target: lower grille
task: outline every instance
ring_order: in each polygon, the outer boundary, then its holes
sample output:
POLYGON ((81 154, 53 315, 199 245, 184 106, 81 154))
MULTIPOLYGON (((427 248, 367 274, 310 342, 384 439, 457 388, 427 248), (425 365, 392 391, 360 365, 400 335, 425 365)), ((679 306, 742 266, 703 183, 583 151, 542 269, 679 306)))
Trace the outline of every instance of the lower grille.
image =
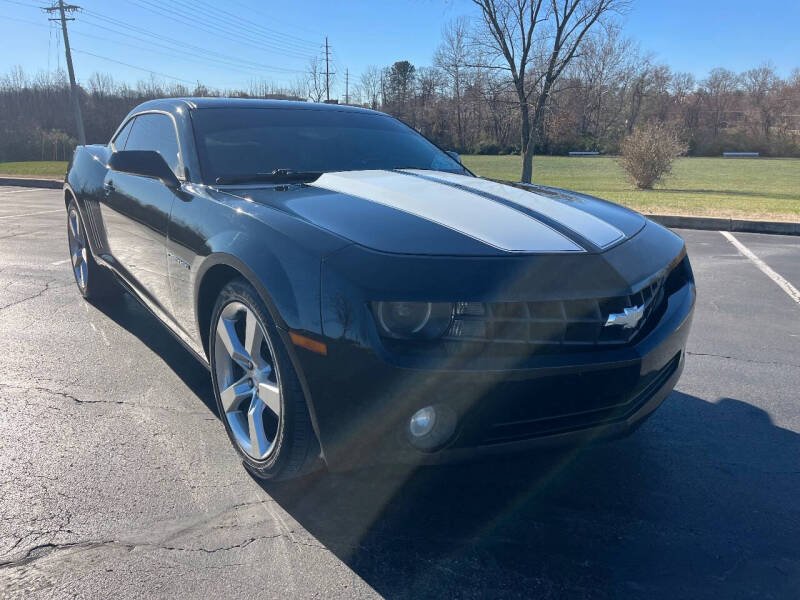
POLYGON ((485 401, 482 408, 471 414, 457 445, 488 445, 532 438, 571 431, 622 420, 630 416, 650 399, 676 371, 681 360, 679 352, 660 370, 644 380, 639 377, 638 366, 604 370, 565 377, 551 377, 529 382, 520 382, 515 394, 509 389, 502 390, 500 398, 485 401))

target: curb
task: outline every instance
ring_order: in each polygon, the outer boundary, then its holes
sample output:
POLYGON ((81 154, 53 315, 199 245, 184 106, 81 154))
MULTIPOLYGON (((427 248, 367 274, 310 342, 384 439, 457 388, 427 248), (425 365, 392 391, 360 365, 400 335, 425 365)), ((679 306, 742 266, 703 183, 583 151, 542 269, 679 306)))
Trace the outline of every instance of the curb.
POLYGON ((787 235, 795 235, 800 236, 800 222, 777 222, 746 220, 727 218, 697 217, 665 215, 644 215, 648 218, 666 227, 691 229, 759 233, 787 235))
POLYGON ((56 189, 61 189, 63 186, 63 181, 52 179, 44 179, 21 177, 8 177, 0 176, 0 186, 11 186, 30 187, 56 189))

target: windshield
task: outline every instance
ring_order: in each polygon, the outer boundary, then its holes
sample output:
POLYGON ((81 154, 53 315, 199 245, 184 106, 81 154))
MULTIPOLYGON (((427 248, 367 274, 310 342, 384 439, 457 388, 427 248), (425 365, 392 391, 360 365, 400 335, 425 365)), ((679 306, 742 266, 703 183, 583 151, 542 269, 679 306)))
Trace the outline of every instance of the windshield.
POLYGON ((411 168, 463 173, 465 168, 422 136, 395 119, 384 115, 337 110, 324 110, 285 108, 226 108, 195 110, 192 115, 198 153, 204 181, 210 183, 276 171, 321 172, 372 169, 411 168))

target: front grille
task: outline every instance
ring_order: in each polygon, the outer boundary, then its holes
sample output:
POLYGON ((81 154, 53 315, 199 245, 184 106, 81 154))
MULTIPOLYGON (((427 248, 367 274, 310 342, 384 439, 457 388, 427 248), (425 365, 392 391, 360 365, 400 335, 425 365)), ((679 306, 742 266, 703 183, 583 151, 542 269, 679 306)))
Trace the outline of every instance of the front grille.
POLYGON ((493 343, 523 346, 527 348, 546 351, 594 349, 600 347, 624 345, 632 341, 645 326, 649 318, 660 305, 664 292, 664 277, 662 276, 644 286, 633 294, 613 297, 531 302, 500 302, 484 303, 460 302, 456 304, 454 319, 443 339, 447 341, 493 343), (606 325, 611 314, 624 314, 625 308, 643 307, 642 316, 634 326, 606 325))

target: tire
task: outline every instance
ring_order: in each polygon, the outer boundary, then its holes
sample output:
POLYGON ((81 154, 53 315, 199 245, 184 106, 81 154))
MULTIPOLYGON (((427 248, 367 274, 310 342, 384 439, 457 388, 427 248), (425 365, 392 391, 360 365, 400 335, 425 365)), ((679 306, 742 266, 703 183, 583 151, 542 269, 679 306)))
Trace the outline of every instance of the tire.
POLYGON ((257 478, 276 481, 295 478, 310 472, 319 465, 319 445, 311 424, 305 398, 296 372, 264 302, 250 283, 240 277, 227 284, 219 294, 212 315, 209 336, 209 351, 213 388, 220 416, 230 440, 248 470, 257 478))
POLYGON ((68 242, 73 273, 78 290, 84 298, 91 301, 103 300, 119 295, 121 291, 112 274, 109 270, 101 266, 95 261, 88 243, 87 231, 76 202, 73 197, 67 208, 67 224, 68 242))

